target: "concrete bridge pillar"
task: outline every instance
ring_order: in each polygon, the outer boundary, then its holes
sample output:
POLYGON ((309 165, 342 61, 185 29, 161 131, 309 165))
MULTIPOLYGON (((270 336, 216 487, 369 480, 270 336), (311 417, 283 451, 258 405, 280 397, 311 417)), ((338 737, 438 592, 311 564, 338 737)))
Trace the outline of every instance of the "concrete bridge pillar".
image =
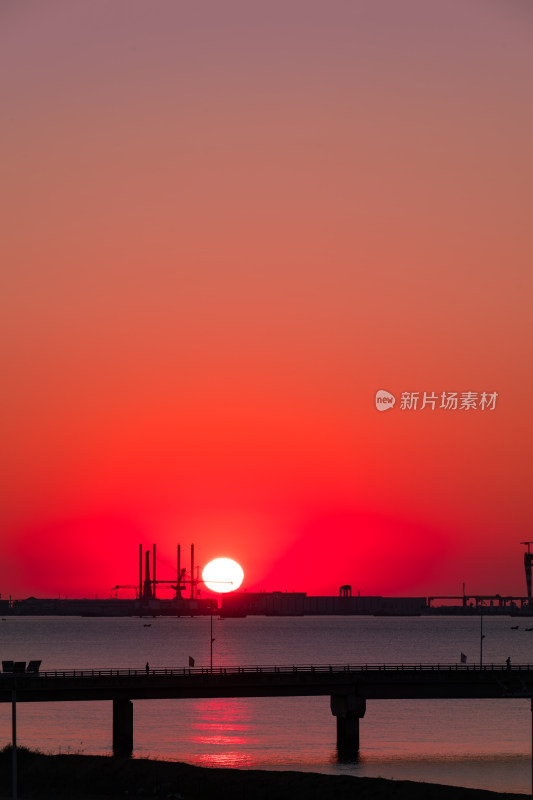
POLYGON ((118 756, 131 756, 133 751, 133 703, 128 699, 113 699, 113 755, 118 756))
POLYGON ((359 751, 359 721, 364 715, 366 711, 366 699, 358 697, 354 695, 332 695, 330 701, 331 710, 337 721, 337 748, 340 755, 345 756, 353 756, 359 751))

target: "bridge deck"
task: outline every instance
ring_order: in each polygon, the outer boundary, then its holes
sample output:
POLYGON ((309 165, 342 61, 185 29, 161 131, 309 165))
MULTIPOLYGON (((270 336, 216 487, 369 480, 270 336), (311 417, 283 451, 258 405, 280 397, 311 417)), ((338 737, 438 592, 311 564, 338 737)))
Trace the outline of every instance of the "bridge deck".
POLYGON ((375 665, 315 665, 259 666, 172 668, 153 670, 124 669, 43 671, 37 674, 1 673, 0 678, 0 702, 12 702, 13 732, 16 728, 16 705, 20 702, 81 701, 112 700, 113 753, 130 756, 133 751, 133 700, 141 699, 312 696, 329 695, 331 712, 336 719, 337 747, 340 754, 355 754, 359 747, 359 720, 365 716, 367 699, 505 698, 520 697, 533 699, 533 666, 528 664, 509 667, 500 664, 479 666, 459 664, 381 664, 375 665))
POLYGON ((374 665, 329 665, 245 666, 174 668, 152 670, 122 669, 44 671, 34 675, 2 673, 0 677, 0 702, 10 702, 15 688, 18 702, 33 702, 85 700, 186 698, 351 695, 366 699, 415 699, 533 697, 533 665, 514 665, 510 668, 500 664, 476 665, 448 664, 378 664, 374 665))

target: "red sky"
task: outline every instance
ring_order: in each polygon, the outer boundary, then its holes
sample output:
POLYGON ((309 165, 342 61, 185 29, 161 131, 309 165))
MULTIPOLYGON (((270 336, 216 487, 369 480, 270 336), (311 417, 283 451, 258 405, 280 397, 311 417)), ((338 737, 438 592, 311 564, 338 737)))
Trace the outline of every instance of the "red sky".
POLYGON ((243 564, 246 587, 336 593, 343 582, 371 594, 427 594, 471 592, 525 593, 521 541, 533 537, 530 480, 532 449, 531 375, 533 7, 523 0, 357 0, 240 2, 153 0, 7 2, 0 12, 0 82, 4 102, 2 192, 2 474, 0 590, 3 596, 107 595, 113 584, 136 582, 138 544, 156 542, 162 558, 173 564, 176 543, 195 544, 199 563, 225 555, 243 564), (401 410, 403 392, 499 392, 495 410, 401 410), (383 414, 374 408, 378 388, 395 393, 397 406, 383 414))

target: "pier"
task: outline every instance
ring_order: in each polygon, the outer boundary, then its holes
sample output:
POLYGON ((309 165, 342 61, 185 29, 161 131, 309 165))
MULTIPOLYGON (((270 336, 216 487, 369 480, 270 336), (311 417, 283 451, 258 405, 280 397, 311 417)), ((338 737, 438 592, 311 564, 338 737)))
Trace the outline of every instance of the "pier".
POLYGON ((533 665, 487 665, 479 666, 459 664, 380 664, 374 665, 310 665, 207 667, 149 670, 129 669, 44 671, 36 674, 3 672, 0 676, 0 702, 15 704, 21 702, 94 701, 112 701, 113 751, 115 755, 131 754, 133 750, 133 701, 141 699, 230 698, 308 696, 329 696, 332 715, 336 718, 338 751, 343 755, 355 755, 359 747, 360 736, 359 723, 366 713, 367 702, 376 699, 466 699, 533 698, 533 665))

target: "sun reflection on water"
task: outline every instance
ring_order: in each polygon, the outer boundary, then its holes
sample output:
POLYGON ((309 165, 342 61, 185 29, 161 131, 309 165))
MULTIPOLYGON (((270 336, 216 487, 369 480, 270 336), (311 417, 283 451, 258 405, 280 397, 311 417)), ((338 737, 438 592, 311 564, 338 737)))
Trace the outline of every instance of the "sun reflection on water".
POLYGON ((233 699, 199 700, 196 705, 196 716, 192 726, 193 732, 189 740, 203 751, 196 756, 195 763, 207 766, 249 766, 253 761, 252 755, 243 751, 250 747, 251 741, 251 729, 250 710, 249 706, 241 701, 233 699), (244 750, 235 749, 240 747, 244 750))

